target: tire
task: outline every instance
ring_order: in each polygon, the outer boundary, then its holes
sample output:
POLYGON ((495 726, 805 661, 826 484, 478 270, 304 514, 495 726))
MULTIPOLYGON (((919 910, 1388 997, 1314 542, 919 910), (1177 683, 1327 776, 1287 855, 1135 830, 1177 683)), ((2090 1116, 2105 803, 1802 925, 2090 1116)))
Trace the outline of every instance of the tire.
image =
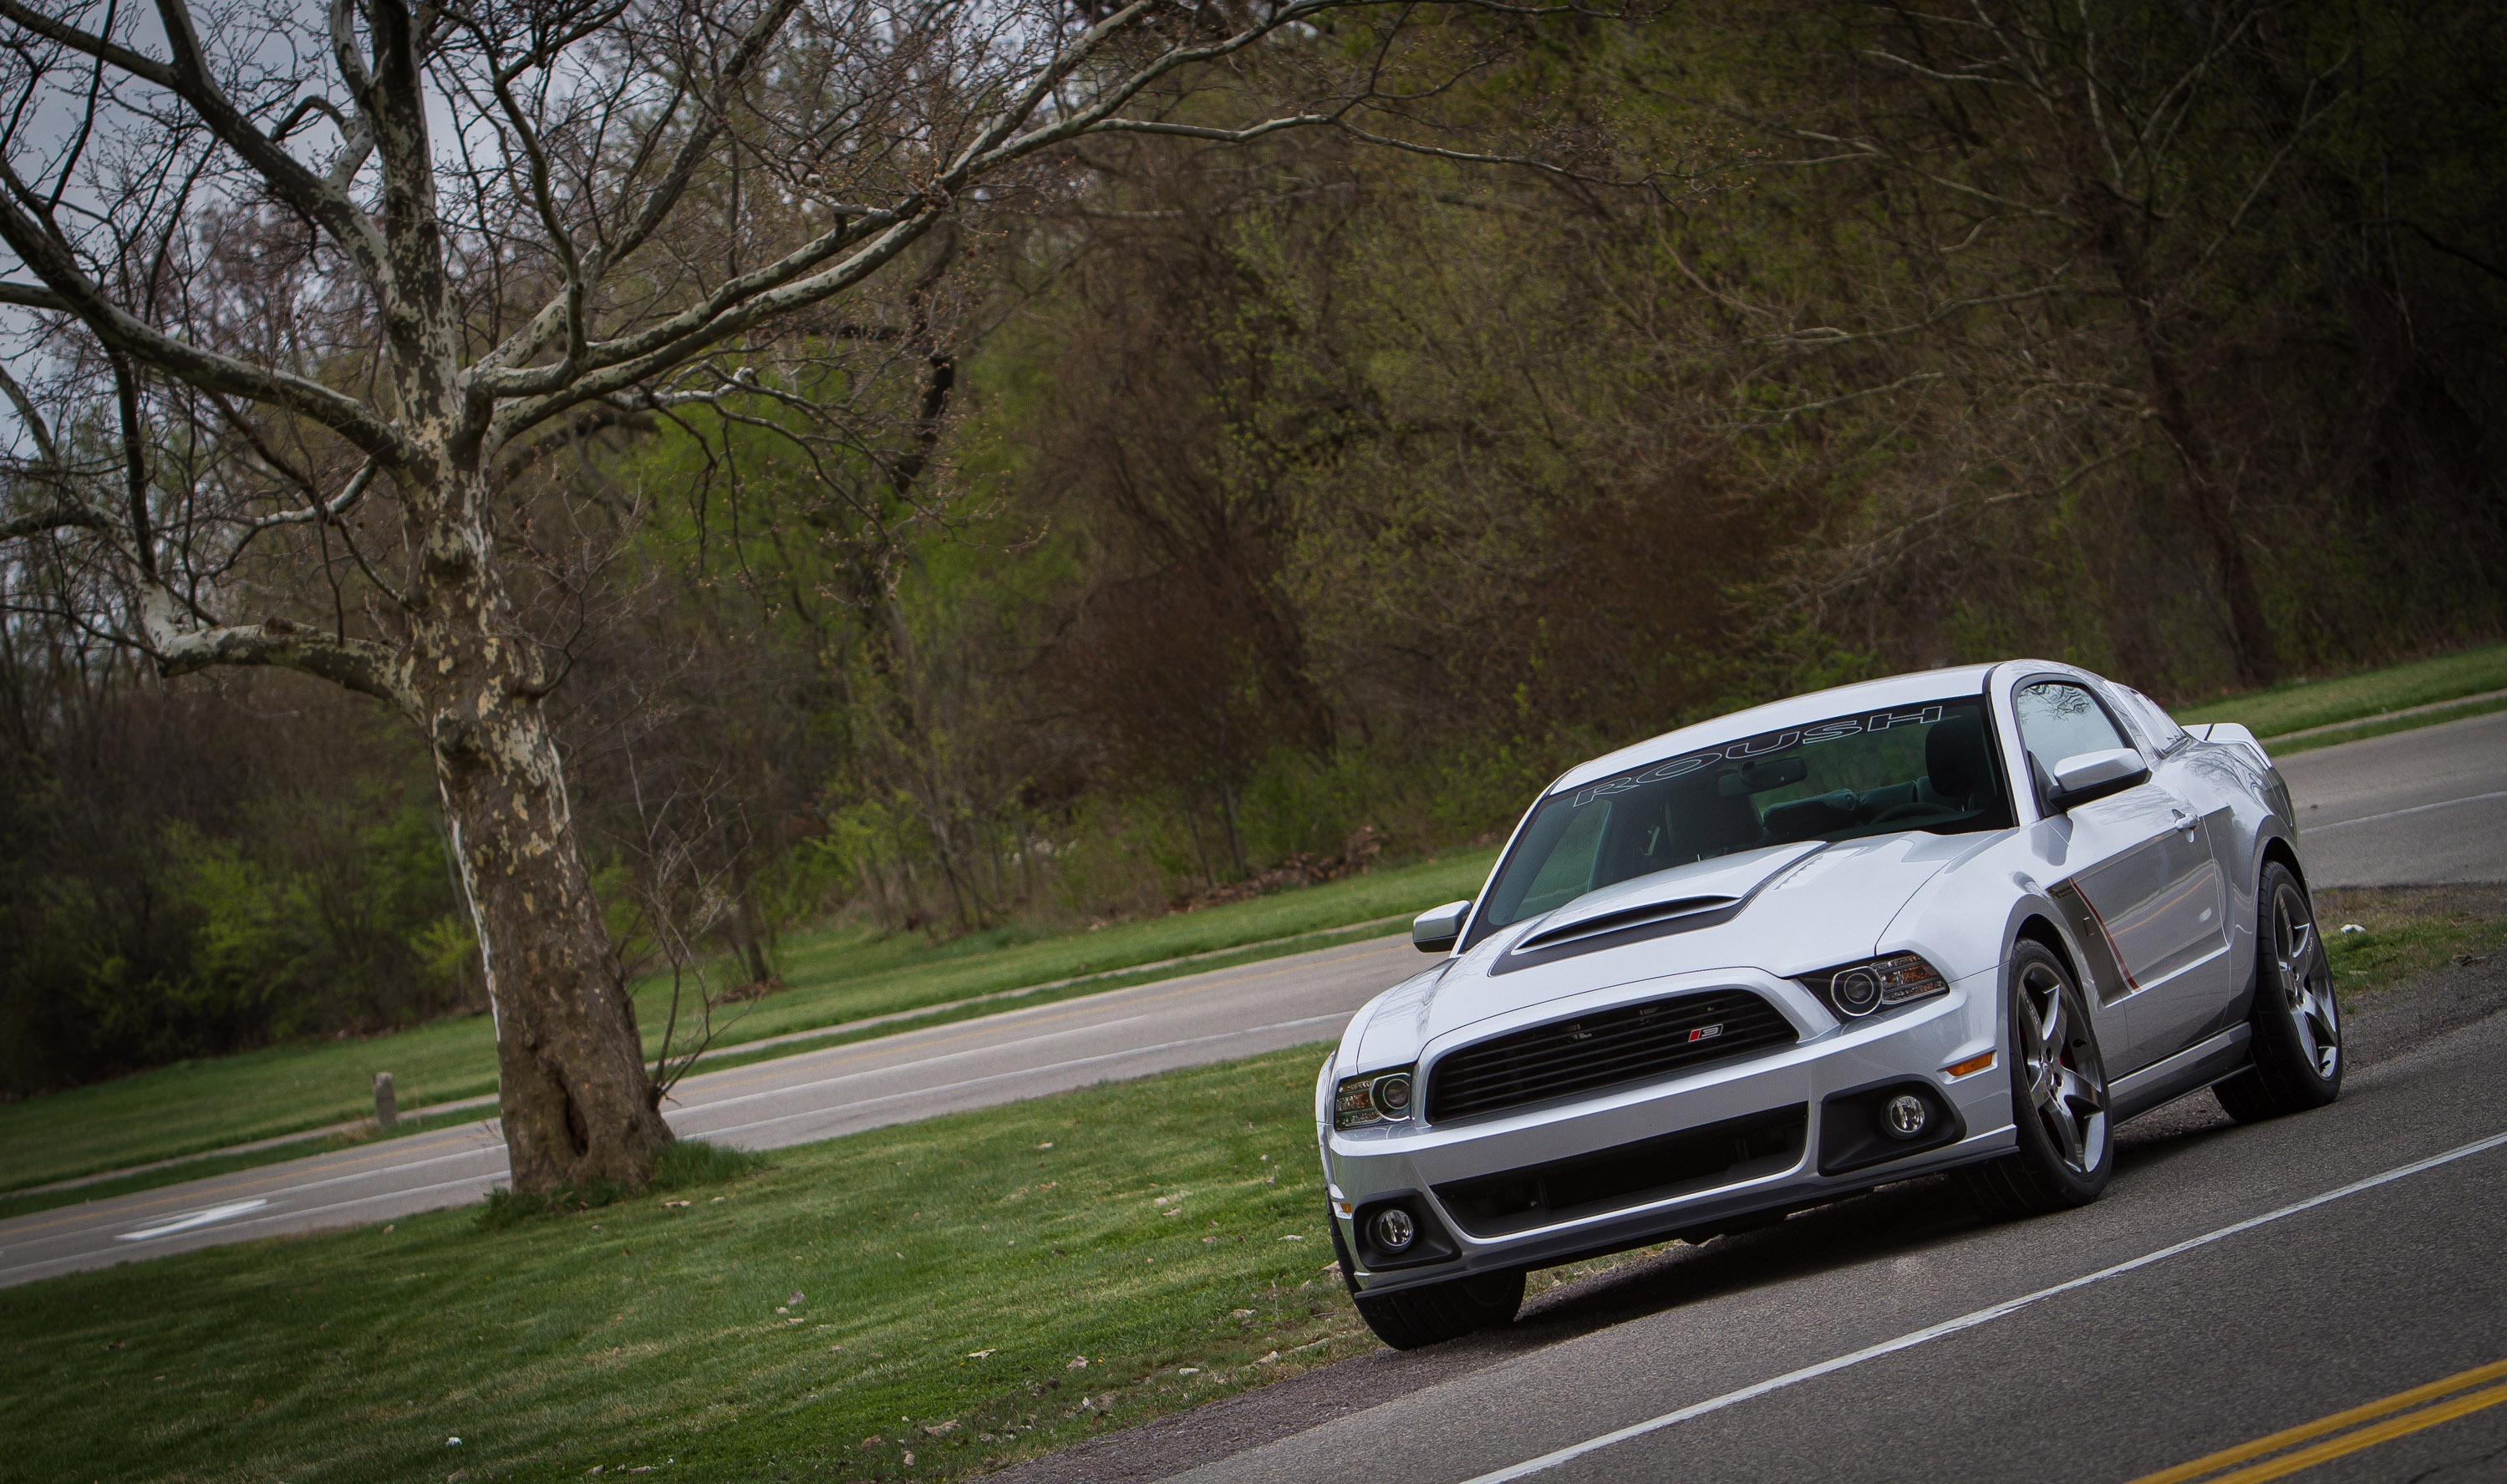
POLYGON ((2048 1213, 2089 1204, 2103 1191, 2113 1168, 2109 1091, 2094 1032, 2073 975, 2051 950, 2025 939, 2014 948, 2007 972, 2007 1043, 2017 1147, 2013 1153, 1963 1173, 1971 1198, 1987 1216, 2002 1218, 2048 1213))
POLYGON ((2343 1053, 2341 1016, 2309 899, 2293 872, 2275 861, 2267 865, 2260 882, 2255 998, 2251 1013, 2253 1067, 2214 1086, 2221 1106, 2238 1122, 2252 1122, 2327 1105, 2339 1097, 2346 1060, 2343 1053))
POLYGON ((1524 1273, 1520 1270, 1464 1278, 1378 1296, 1365 1295, 1356 1285, 1354 1266, 1336 1220, 1329 1221, 1335 1253, 1359 1313, 1373 1333, 1389 1347, 1406 1351, 1454 1339, 1477 1330, 1508 1323, 1519 1309, 1524 1289, 1524 1273))
POLYGON ((1396 1350, 1411 1350, 1455 1339, 1478 1330, 1509 1323, 1521 1305, 1526 1278, 1520 1269, 1450 1280, 1379 1296, 1359 1294, 1354 1301, 1362 1318, 1381 1341, 1396 1350))

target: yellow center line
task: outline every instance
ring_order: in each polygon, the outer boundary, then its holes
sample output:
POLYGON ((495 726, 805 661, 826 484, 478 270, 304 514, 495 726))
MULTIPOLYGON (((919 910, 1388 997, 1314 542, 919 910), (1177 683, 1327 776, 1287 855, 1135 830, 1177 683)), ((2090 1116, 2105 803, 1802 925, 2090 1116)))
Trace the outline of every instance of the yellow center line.
POLYGON ((2205 1484, 2258 1484, 2506 1400, 2507 1386, 2494 1387, 2409 1413, 2407 1409, 2507 1375, 2507 1359, 2502 1359, 2137 1478, 2128 1484, 2180 1484, 2313 1438, 2383 1417, 2389 1420, 2295 1453, 2208 1480, 2205 1484))

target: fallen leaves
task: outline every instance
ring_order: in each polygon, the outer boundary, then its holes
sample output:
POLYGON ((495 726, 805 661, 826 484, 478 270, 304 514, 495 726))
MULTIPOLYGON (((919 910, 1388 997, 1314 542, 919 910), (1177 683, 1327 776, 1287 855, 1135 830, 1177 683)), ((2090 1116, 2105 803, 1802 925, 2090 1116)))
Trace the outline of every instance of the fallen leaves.
POLYGON ((945 1435, 955 1430, 959 1426, 958 1420, 952 1419, 940 1424, 924 1427, 922 1430, 927 1435, 936 1436, 945 1435))
POLYGON ((1078 1356, 1065 1365, 1067 1370, 1074 1370, 1086 1368, 1089 1362, 1084 1356, 1078 1356))

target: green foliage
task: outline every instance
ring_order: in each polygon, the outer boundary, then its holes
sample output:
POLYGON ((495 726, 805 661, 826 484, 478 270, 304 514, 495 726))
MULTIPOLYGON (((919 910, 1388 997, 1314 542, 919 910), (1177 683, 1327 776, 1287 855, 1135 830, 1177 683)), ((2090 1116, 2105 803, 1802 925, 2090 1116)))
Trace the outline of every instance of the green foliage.
MULTIPOLYGON (((79 767, 75 745, 30 765, 78 778, 78 789, 55 786, 13 800, 20 848, 43 868, 0 904, 0 937, 19 937, 27 952, 0 954, 0 1022, 18 1028, 0 1061, 0 1093, 18 1095, 66 1080, 296 1039, 411 1026, 477 996, 476 958, 440 841, 431 780, 368 735, 362 718, 314 713, 297 743, 346 751, 361 766, 313 780, 255 767, 272 749, 209 699, 183 723, 202 751, 151 759, 118 776, 79 767)), ((161 704, 134 697, 122 701, 109 724, 140 730, 161 704)))
MULTIPOLYGON (((2350 689, 2265 682, 2491 641, 2507 627, 2499 322, 2507 129, 2489 96, 2507 43, 2495 7, 1991 4, 1953 16, 1828 0, 1739 0, 1621 24, 1430 24, 1391 66, 1463 65, 1435 94, 1451 143, 1539 155, 1626 189, 1284 132, 1237 152, 1136 135, 1097 141, 1082 185, 1005 216, 975 209, 832 320, 742 350, 740 391, 690 404, 546 477, 595 489, 625 533, 600 635, 567 694, 570 778, 612 935, 632 973, 662 963, 670 925, 797 992, 752 1004, 737 1036, 920 1000, 862 958, 858 995, 823 990, 824 946, 858 926, 938 954, 1147 914, 1379 832, 1400 855, 1499 837, 1543 783, 1575 760, 1743 704, 1892 671, 2031 653, 2087 663, 2175 702, 2237 691, 2235 718, 2276 732, 2453 694, 2489 658, 2350 689)), ((460 905, 430 862, 412 759, 362 747, 194 789, 214 809, 124 799, 83 835, 46 822, 87 807, 79 776, 9 764, 5 840, 21 859, 0 915, 0 1088, 20 1092, 185 1056, 386 1026, 480 999, 460 905)), ((1295 86, 1261 64, 1233 86, 1295 86)))

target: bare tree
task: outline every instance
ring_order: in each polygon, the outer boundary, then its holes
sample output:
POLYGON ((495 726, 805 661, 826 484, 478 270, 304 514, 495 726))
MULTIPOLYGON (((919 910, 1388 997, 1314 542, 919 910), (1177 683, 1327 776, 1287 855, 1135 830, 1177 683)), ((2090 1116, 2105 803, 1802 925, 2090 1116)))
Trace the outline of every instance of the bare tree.
MULTIPOLYGON (((953 218, 1069 185, 1056 148, 1109 131, 1175 135, 1226 144, 1314 126, 1465 159, 1421 133, 1416 112, 1440 85, 1399 59, 1414 9, 1363 0, 1132 1, 1087 12, 1045 0, 330 0, 320 9, 159 0, 148 16, 116 0, 0 0, 0 239, 15 257, 0 302, 35 312, 8 392, 35 454, 20 462, 0 517, 14 570, 51 573, 15 589, 176 675, 221 665, 285 667, 376 698, 426 737, 498 1018, 502 1124, 518 1189, 643 1179, 670 1134, 575 834, 546 701, 567 669, 566 584, 532 580, 529 507, 507 490, 552 446, 753 385, 745 358, 769 335, 844 340, 852 305, 953 218), (1265 109, 1229 86, 1258 59, 1267 79, 1299 76, 1306 102, 1265 109)), ((1473 66, 1468 40, 1444 48, 1446 76, 1473 66)), ((1465 0, 1519 18, 1539 9, 1465 0)))

